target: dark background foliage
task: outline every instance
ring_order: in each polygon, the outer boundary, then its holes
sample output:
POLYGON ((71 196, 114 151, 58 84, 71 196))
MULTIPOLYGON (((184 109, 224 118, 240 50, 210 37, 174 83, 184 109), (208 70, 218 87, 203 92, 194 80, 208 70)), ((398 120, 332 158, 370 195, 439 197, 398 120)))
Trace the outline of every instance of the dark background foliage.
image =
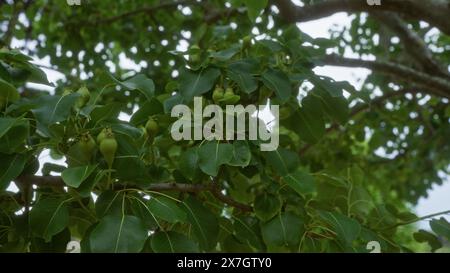
POLYGON ((447 213, 442 211, 430 216, 415 216, 410 209, 435 184, 441 184, 449 171, 450 129, 449 20, 449 1, 386 0, 379 6, 370 6, 364 1, 301 1, 301 7, 288 0, 172 1, 82 1, 80 6, 68 5, 66 1, 32 0, 19 1, 3 0, 0 4, 1 51, 0 56, 0 251, 64 252, 70 239, 80 241, 82 252, 197 252, 212 251, 235 252, 367 252, 366 246, 369 241, 378 241, 383 252, 423 251, 426 241, 434 252, 450 239, 450 224, 443 218, 430 221, 430 231, 416 230, 414 223, 447 213), (170 107, 180 103, 191 105, 193 96, 203 96, 205 103, 213 103, 212 94, 216 86, 233 89, 241 104, 277 104, 281 106, 280 147, 274 152, 260 152, 258 141, 210 142, 192 141, 174 142, 170 135, 170 107), (352 26, 333 32, 331 39, 312 39, 294 24, 321 18, 341 11, 350 12, 352 26), (325 65, 368 68, 371 72, 358 91, 348 83, 316 75, 312 68, 325 65), (112 166, 108 166, 96 137, 105 128, 110 128, 118 145, 112 166), (55 92, 50 93, 28 83, 50 84, 41 69, 60 71, 65 77, 54 84, 55 92), (39 155, 48 148, 55 159, 64 159, 67 165, 39 164, 39 155), (145 130, 149 116, 158 122, 158 132, 145 130), (123 68, 120 64, 125 57, 135 63, 132 69, 123 68), (49 67, 33 64, 33 58, 49 60, 49 67), (120 113, 131 115, 129 122, 118 119, 120 113), (19 192, 5 190, 14 182, 19 192), (344 57, 347 50, 353 51, 354 58, 344 57))

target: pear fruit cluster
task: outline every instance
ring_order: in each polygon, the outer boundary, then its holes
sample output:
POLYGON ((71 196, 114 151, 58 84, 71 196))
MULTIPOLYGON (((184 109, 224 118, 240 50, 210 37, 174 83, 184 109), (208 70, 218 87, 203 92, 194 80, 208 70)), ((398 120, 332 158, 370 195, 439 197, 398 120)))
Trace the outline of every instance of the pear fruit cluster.
POLYGON ((212 97, 213 101, 218 104, 223 104, 225 105, 230 104, 234 104, 240 101, 240 96, 235 94, 233 89, 231 87, 227 87, 225 90, 221 87, 217 85, 213 92, 212 97))

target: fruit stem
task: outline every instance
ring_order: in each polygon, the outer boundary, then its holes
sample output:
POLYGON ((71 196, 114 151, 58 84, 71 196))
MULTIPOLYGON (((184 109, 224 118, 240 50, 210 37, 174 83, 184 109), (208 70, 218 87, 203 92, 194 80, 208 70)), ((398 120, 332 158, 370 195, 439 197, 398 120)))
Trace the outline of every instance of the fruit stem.
POLYGON ((112 189, 111 177, 111 173, 112 171, 110 167, 108 170, 107 186, 107 189, 112 189))

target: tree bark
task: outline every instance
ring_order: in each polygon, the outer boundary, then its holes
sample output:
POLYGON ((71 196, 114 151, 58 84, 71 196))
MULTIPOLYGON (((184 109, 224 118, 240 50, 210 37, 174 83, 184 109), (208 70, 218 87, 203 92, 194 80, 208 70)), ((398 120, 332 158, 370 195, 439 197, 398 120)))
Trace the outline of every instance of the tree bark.
MULTIPOLYGON (((146 191, 174 191, 183 192, 196 193, 204 191, 208 191, 212 193, 215 197, 224 203, 239 209, 243 211, 250 212, 253 210, 251 206, 246 205, 236 201, 229 196, 224 194, 221 190, 216 184, 212 182, 208 185, 200 184, 186 184, 167 182, 169 183, 157 183, 151 184, 148 188, 142 189, 137 188, 135 189, 146 191)), ((24 175, 17 178, 15 182, 25 185, 35 185, 41 187, 62 187, 66 186, 61 177, 55 176, 42 176, 28 175, 24 175)))
POLYGON ((423 20, 437 27, 443 32, 450 36, 450 20, 447 18, 450 13, 450 4, 444 1, 434 0, 422 1, 424 0, 382 0, 380 5, 368 5, 366 1, 362 0, 329 0, 302 7, 296 6, 289 0, 275 0, 274 2, 280 11, 281 16, 287 21, 292 23, 297 22, 304 22, 318 19, 332 15, 338 12, 366 12, 370 13, 382 11, 389 11, 401 14, 407 18, 417 20, 423 20))

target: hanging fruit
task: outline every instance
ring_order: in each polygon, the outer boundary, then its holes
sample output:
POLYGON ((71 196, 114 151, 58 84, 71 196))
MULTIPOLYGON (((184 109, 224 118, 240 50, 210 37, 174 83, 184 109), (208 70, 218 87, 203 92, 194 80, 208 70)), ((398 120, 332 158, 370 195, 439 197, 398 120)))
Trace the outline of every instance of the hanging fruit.
POLYGON ((77 101, 76 103, 76 107, 79 108, 81 108, 87 104, 90 99, 90 93, 88 89, 84 86, 80 88, 76 93, 80 94, 80 96, 77 101))
POLYGON ((220 101, 221 103, 226 104, 235 104, 240 101, 240 96, 235 94, 232 88, 231 87, 229 87, 227 88, 226 89, 223 97, 220 101))
POLYGON ((81 136, 81 137, 78 145, 82 153, 86 158, 86 159, 90 160, 93 155, 95 150, 97 146, 94 140, 90 134, 88 133, 86 133, 81 136))
POLYGON ((251 47, 252 37, 250 36, 245 36, 243 39, 243 48, 246 49, 251 47))
POLYGON ((104 158, 107 163, 109 169, 112 169, 113 161, 114 163, 115 154, 117 150, 118 144, 112 133, 109 133, 101 140, 99 148, 100 148, 100 151, 104 158))
POLYGON ((199 46, 197 45, 192 45, 189 49, 190 54, 189 57, 189 61, 194 64, 199 64, 201 61, 201 50, 199 46))
POLYGON ((215 103, 218 103, 222 98, 223 100, 224 95, 224 91, 223 88, 217 86, 214 90, 213 93, 212 98, 215 103))
POLYGON ((145 128, 148 135, 152 137, 156 136, 159 130, 159 126, 155 120, 154 118, 150 117, 149 118, 146 124, 145 128))
POLYGON ((112 132, 110 128, 108 127, 107 127, 103 129, 102 130, 97 136, 97 143, 100 144, 103 139, 106 138, 107 134, 111 134, 112 132))

